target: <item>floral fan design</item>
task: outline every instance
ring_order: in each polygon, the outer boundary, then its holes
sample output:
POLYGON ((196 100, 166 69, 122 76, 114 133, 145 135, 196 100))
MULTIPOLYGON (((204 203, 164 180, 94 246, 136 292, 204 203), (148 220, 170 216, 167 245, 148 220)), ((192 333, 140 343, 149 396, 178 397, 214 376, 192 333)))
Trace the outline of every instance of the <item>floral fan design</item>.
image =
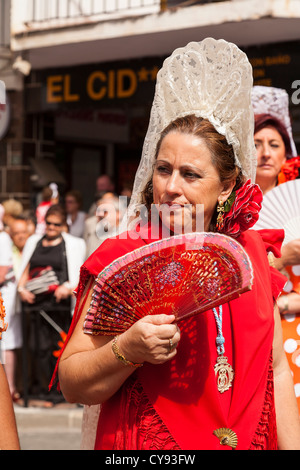
POLYGON ((244 292, 251 289, 253 276, 251 263, 248 256, 241 245, 236 241, 225 235, 214 233, 194 233, 183 235, 179 235, 155 242, 133 251, 118 259, 104 269, 97 277, 90 307, 87 313, 84 325, 84 332, 90 334, 115 335, 124 332, 135 322, 144 316, 163 313, 175 315, 177 321, 210 309, 236 298, 244 292))
POLYGON ((297 238, 300 238, 300 180, 296 179, 279 185, 266 194, 263 199, 262 208, 260 212, 258 221, 254 227, 255 230, 266 229, 285 229, 285 235, 284 244, 285 244, 297 238))

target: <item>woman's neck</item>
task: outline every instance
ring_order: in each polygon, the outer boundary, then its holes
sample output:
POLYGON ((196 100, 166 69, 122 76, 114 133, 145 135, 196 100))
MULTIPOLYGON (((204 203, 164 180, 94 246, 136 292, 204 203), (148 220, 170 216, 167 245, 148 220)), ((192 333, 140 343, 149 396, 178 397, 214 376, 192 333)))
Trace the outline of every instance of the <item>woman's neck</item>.
POLYGON ((62 239, 62 235, 61 234, 54 238, 47 238, 49 237, 45 236, 42 243, 43 246, 55 246, 61 243, 62 239))

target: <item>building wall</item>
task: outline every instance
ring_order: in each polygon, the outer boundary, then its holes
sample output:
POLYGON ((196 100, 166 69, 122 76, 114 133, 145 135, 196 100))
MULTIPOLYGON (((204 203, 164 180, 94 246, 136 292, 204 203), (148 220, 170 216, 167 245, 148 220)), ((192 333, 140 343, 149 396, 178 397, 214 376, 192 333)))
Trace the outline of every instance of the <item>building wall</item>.
MULTIPOLYGON (((183 7, 187 2, 161 2, 154 0, 134 2, 144 8, 104 12, 92 12, 79 15, 74 11, 64 18, 61 8, 59 18, 50 8, 33 13, 34 0, 13 0, 12 39, 13 61, 19 56, 32 66, 28 77, 20 72, 14 72, 24 87, 11 87, 13 118, 11 128, 1 145, 0 170, 1 176, 0 199, 15 193, 29 204, 42 183, 44 175, 37 175, 31 161, 52 163, 51 176, 58 170, 64 189, 80 184, 78 176, 82 170, 82 154, 86 159, 86 170, 90 175, 91 184, 98 172, 108 172, 115 177, 118 189, 132 181, 141 151, 154 91, 156 73, 164 58, 178 46, 209 36, 233 41, 246 51, 253 65, 254 83, 285 88, 290 95, 294 134, 299 149, 300 139, 300 117, 297 82, 300 78, 300 0, 233 0, 192 2, 190 7, 183 7), (21 182, 19 177, 20 171, 24 175, 21 182)), ((38 1, 40 5, 53 5, 58 3, 38 1)), ((88 7, 88 0, 77 3, 88 7)), ((88 179, 84 176, 83 189, 88 179)), ((67 5, 67 0, 58 5, 67 5)), ((90 189, 88 198, 93 197, 90 189)))

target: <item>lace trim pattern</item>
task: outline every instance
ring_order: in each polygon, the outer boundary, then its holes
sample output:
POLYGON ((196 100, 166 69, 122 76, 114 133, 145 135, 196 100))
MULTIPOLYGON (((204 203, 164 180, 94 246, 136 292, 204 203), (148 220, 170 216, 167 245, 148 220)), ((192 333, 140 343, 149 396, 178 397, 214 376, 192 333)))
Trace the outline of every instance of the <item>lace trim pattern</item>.
POLYGON ((180 450, 180 448, 170 433, 166 426, 149 401, 143 390, 142 385, 133 378, 128 380, 128 382, 124 388, 122 395, 121 408, 120 418, 117 429, 114 447, 114 450, 138 449, 141 450, 180 450))
MULTIPOLYGON (((152 405, 143 391, 141 384, 131 377, 123 390, 120 408, 120 420, 118 424, 113 450, 139 449, 140 450, 181 450, 179 446, 158 414, 156 412, 152 405)), ((249 448, 249 450, 277 450, 277 435, 274 396, 272 357, 270 361, 264 402, 262 411, 258 425, 249 448)))
POLYGON ((274 396, 274 382, 272 360, 272 354, 269 363, 269 367, 267 381, 264 404, 260 419, 249 449, 250 450, 278 450, 277 437, 277 433, 276 418, 274 396))

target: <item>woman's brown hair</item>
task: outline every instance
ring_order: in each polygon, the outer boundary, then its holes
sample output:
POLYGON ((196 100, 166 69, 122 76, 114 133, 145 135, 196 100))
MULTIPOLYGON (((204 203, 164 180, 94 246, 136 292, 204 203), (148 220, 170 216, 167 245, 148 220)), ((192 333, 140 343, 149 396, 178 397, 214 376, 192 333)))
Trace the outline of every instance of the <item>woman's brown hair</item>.
POLYGON ((55 204, 55 205, 50 206, 45 216, 45 219, 46 221, 49 216, 54 215, 60 217, 62 225, 65 225, 67 220, 66 212, 64 208, 59 204, 55 204))

